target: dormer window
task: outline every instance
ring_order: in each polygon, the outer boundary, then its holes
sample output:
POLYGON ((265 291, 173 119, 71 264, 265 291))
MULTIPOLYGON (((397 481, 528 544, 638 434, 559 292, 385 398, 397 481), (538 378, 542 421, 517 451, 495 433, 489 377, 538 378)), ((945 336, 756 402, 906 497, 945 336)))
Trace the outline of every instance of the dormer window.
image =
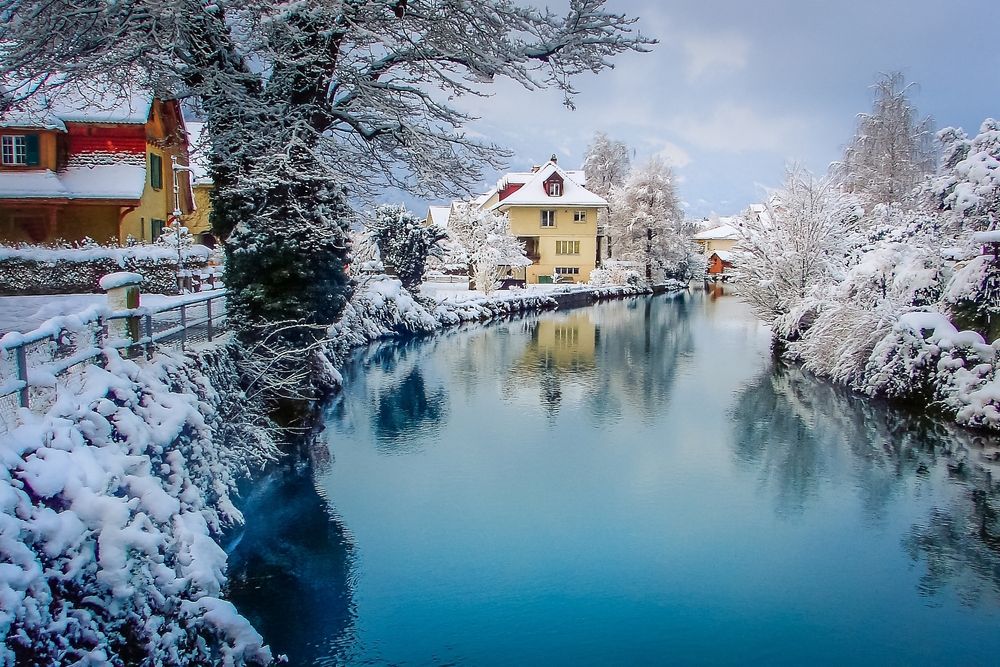
POLYGON ((4 165, 17 165, 34 166, 39 164, 39 142, 37 133, 29 135, 3 135, 0 139, 0 162, 4 165))
POLYGON ((559 197, 563 195, 563 187, 564 185, 562 177, 557 173, 552 173, 544 182, 544 189, 548 196, 553 197, 559 197))

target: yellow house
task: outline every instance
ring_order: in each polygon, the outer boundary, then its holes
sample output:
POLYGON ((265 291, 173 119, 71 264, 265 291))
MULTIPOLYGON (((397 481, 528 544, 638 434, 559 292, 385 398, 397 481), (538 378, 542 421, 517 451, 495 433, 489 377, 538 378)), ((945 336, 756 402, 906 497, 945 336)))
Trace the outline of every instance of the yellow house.
POLYGON ((211 226, 209 222, 209 216, 211 209, 211 195, 214 184, 212 179, 209 175, 207 166, 208 162, 207 158, 208 148, 204 133, 205 124, 198 122, 187 122, 188 141, 191 185, 193 193, 194 210, 182 216, 182 222, 188 229, 202 244, 214 247, 216 241, 211 232, 211 226))
MULTIPOLYGON (((129 239, 153 241, 170 221, 175 206, 171 157, 176 157, 180 165, 187 165, 187 139, 179 102, 155 99, 150 93, 137 93, 124 100, 96 87, 60 91, 57 96, 35 99, 6 113, 0 121, 0 242, 37 244, 90 239, 124 245, 129 239)), ((191 213, 193 197, 186 172, 179 172, 179 211, 191 213)))
POLYGON ((724 224, 697 234, 693 238, 701 247, 702 251, 705 256, 710 257, 717 252, 721 252, 728 253, 732 251, 739 239, 739 234, 735 227, 729 224, 724 224))
POLYGON ((523 242, 532 265, 515 271, 515 277, 523 279, 528 283, 551 282, 554 276, 565 282, 587 282, 599 261, 601 240, 597 222, 598 212, 608 208, 607 201, 586 189, 583 172, 562 170, 554 156, 549 162, 531 172, 511 173, 504 176, 480 204, 481 208, 508 214, 511 232, 523 242))

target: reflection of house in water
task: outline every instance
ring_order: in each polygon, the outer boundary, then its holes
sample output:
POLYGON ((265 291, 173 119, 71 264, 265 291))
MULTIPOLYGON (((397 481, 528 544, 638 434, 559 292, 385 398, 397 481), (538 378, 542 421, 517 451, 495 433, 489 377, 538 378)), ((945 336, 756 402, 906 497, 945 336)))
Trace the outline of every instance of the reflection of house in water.
POLYGON ((563 382, 569 374, 592 371, 595 365, 595 349, 599 336, 599 330, 587 315, 576 313, 563 318, 549 318, 529 323, 531 339, 521 358, 512 370, 512 377, 518 382, 538 382, 542 405, 550 414, 556 412, 564 397, 563 382))

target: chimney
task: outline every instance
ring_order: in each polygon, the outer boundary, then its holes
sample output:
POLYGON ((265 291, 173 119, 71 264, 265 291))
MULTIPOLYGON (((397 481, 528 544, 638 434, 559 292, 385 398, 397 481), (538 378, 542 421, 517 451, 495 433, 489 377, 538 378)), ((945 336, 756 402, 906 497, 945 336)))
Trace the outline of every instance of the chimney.
POLYGON ((531 170, 531 173, 535 173, 539 171, 540 170, 540 166, 533 166, 531 170))
POLYGON ((557 155, 555 154, 553 154, 550 160, 552 163, 557 164, 558 162, 557 155))

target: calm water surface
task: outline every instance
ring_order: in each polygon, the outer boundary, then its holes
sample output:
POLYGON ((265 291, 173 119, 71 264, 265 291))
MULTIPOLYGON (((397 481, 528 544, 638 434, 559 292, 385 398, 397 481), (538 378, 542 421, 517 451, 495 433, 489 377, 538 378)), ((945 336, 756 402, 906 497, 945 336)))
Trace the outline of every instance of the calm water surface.
POLYGON ((460 331, 432 339, 368 348, 347 368, 347 389, 331 407, 312 467, 279 472, 247 498, 248 528, 231 556, 231 597, 277 652, 302 665, 1000 665, 1000 498, 989 473, 996 442, 860 399, 770 361, 767 332, 737 299, 696 292, 675 297, 643 298, 460 331))

